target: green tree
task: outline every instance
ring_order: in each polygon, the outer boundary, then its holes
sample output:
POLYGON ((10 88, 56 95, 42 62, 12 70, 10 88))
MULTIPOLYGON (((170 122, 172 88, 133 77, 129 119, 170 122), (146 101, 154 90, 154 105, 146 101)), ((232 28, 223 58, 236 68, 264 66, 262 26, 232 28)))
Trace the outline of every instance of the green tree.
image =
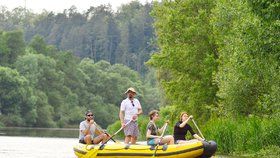
POLYGON ((217 85, 213 81, 213 74, 217 69, 217 65, 216 61, 217 57, 217 51, 216 46, 211 39, 213 38, 211 26, 209 22, 211 10, 214 6, 214 2, 210 0, 204 1, 191 0, 187 1, 164 1, 160 4, 156 4, 154 8, 153 15, 155 19, 155 26, 160 52, 153 55, 151 60, 147 63, 159 69, 159 77, 162 85, 166 93, 171 105, 177 106, 177 110, 185 110, 208 118, 211 110, 217 106, 217 100, 216 93, 218 89, 217 85))
POLYGON ((44 40, 42 36, 37 35, 35 36, 34 36, 29 45, 31 48, 32 48, 38 53, 42 54, 47 55, 48 50, 47 49, 47 45, 44 40))
POLYGON ((23 32, 19 31, 12 31, 10 32, 3 32, 0 39, 1 43, 0 57, 1 65, 8 66, 12 66, 12 64, 16 61, 17 57, 24 54, 25 52, 25 43, 23 37, 23 32))
POLYGON ((8 57, 7 53, 8 55, 8 50, 4 36, 5 32, 1 31, 0 32, 0 65, 4 66, 8 66, 8 57))
MULTIPOLYGON (((279 99, 275 95, 279 88, 279 64, 275 57, 278 56, 279 52, 279 31, 277 31, 277 22, 273 20, 275 18, 259 13, 255 14, 258 9, 264 6, 255 7, 260 1, 251 2, 251 1, 224 1, 217 1, 216 7, 213 11, 212 23, 214 30, 215 40, 219 48, 219 70, 216 75, 216 80, 219 86, 219 91, 217 94, 221 99, 220 106, 224 114, 228 115, 231 114, 247 116, 253 114, 261 115, 268 114, 272 114, 274 110, 279 112, 279 99), (266 18, 273 19, 270 21, 265 21, 266 18)), ((272 4, 272 8, 268 10, 270 12, 274 10, 272 4)), ((267 1, 269 5, 271 3, 267 1)))
POLYGON ((28 86, 28 82, 26 78, 22 76, 20 76, 18 72, 15 70, 5 67, 0 67, 0 96, 1 100, 0 104, 1 120, 5 125, 10 126, 24 126, 29 125, 27 126, 33 125, 36 121, 37 116, 33 109, 34 109, 36 104, 35 105, 36 97, 35 99, 32 93, 32 89, 28 86))
POLYGON ((36 109, 38 117, 36 121, 35 127, 46 127, 44 128, 51 127, 56 127, 56 123, 53 120, 54 113, 54 109, 48 102, 48 98, 45 93, 39 90, 36 91, 37 100, 36 105, 37 105, 37 109, 36 109))
POLYGON ((118 56, 116 57, 116 61, 123 64, 128 66, 133 69, 143 74, 148 70, 144 64, 150 57, 151 52, 155 50, 150 41, 154 38, 154 31, 152 26, 153 20, 150 14, 151 8, 152 10, 152 5, 147 3, 148 4, 143 5, 137 1, 132 1, 131 3, 122 6, 119 13, 117 13, 116 17, 121 36, 122 37, 118 47, 118 56))
POLYGON ((17 70, 24 76, 29 80, 31 81, 31 86, 35 89, 39 90, 45 93, 46 97, 47 95, 48 104, 52 106, 55 112, 53 118, 55 121, 59 121, 65 114, 64 108, 67 109, 67 104, 68 105, 63 96, 68 96, 65 94, 67 94, 71 93, 68 88, 63 85, 64 78, 63 73, 64 72, 58 71, 56 69, 56 64, 55 60, 49 57, 47 57, 41 54, 27 54, 27 55, 20 57, 17 62, 16 65, 17 70))

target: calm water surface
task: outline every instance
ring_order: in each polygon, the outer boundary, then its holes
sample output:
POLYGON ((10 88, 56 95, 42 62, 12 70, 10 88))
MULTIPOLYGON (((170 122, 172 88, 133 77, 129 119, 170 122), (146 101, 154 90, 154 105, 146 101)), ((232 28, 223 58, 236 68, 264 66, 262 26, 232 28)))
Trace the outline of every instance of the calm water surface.
POLYGON ((75 156, 73 150, 73 146, 77 143, 77 139, 75 138, 58 138, 36 137, 28 137, 8 136, 0 136, 0 157, 3 158, 57 158, 75 158, 75 156))
MULTIPOLYGON (((0 128, 0 158, 16 158, 14 157, 21 158, 76 158, 73 151, 73 147, 78 141, 78 129, 55 129, 33 128, 0 128)), ((233 157, 217 155, 213 158, 242 158, 240 157, 233 157)))
POLYGON ((0 158, 16 158, 14 157, 23 158, 76 158, 73 151, 73 147, 78 141, 78 129, 57 129, 35 128, 0 128, 0 158))

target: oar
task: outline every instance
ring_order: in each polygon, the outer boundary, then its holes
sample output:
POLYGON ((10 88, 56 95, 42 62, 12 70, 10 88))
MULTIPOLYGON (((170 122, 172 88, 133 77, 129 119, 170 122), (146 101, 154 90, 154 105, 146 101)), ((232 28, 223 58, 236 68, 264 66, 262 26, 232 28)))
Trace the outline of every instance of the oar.
POLYGON ((159 139, 160 139, 156 146, 154 153, 152 157, 155 157, 157 151, 160 144, 162 140, 168 124, 167 121, 164 126, 163 131, 159 139))
POLYGON ((110 137, 110 138, 103 143, 101 145, 99 148, 100 149, 111 139, 116 135, 122 130, 124 129, 122 128, 124 128, 133 120, 131 120, 129 121, 117 131, 111 136, 110 137))
POLYGON ((197 125, 193 118, 192 117, 192 121, 196 127, 202 138, 205 140, 205 139, 197 125))
MULTIPOLYGON (((107 136, 110 136, 109 132, 108 134, 107 131, 103 129, 95 122, 92 123, 97 127, 99 131, 103 131, 107 136)), ((110 140, 110 139, 116 143, 116 141, 112 138, 108 139, 110 140)))
POLYGON ((116 135, 128 125, 132 120, 128 121, 125 125, 126 126, 123 126, 117 131, 112 135, 111 135, 109 139, 108 139, 103 143, 102 143, 98 149, 97 148, 95 152, 91 152, 93 153, 89 155, 87 154, 83 156, 86 158, 95 158, 98 152, 98 150, 102 149, 105 144, 116 135))

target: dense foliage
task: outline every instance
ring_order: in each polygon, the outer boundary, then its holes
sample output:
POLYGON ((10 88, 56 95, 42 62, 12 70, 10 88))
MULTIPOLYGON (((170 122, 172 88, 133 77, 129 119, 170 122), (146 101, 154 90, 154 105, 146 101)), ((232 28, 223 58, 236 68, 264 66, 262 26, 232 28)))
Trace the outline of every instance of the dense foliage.
POLYGON ((149 64, 158 68, 159 78, 167 94, 171 105, 177 108, 177 110, 186 110, 197 115, 206 115, 209 119, 211 114, 222 116, 240 115, 245 117, 251 115, 271 115, 279 113, 279 97, 277 93, 280 87, 279 58, 279 13, 279 2, 269 1, 223 1, 225 0, 207 1, 189 0, 187 1, 167 1, 157 4, 153 12, 158 42, 161 52, 153 55, 149 64), (262 10, 261 14, 258 10, 262 10))
POLYGON ((156 49, 153 41, 154 39, 154 31, 152 26, 153 20, 149 13, 153 7, 150 3, 142 4, 137 1, 132 1, 130 4, 124 5, 116 12, 113 11, 110 5, 103 5, 96 7, 90 7, 82 13, 78 12, 77 8, 73 5, 70 9, 65 9, 63 13, 55 13, 46 11, 39 14, 35 14, 28 10, 19 7, 11 11, 7 10, 4 6, 0 7, 0 29, 7 31, 18 29, 24 30, 25 34, 25 40, 30 41, 34 35, 39 35, 43 37, 48 44, 54 45, 60 50, 71 51, 78 56, 82 58, 88 57, 96 61, 105 60, 112 64, 119 63, 126 65, 134 70, 141 72, 142 76, 148 70, 143 63, 150 58, 150 53, 156 49))
POLYGON ((236 0, 232 1, 222 0, 184 0, 163 0, 162 3, 158 3, 154 6, 153 15, 155 19, 155 28, 160 51, 154 54, 148 64, 157 68, 158 76, 167 98, 167 106, 161 109, 167 119, 175 120, 179 112, 183 110, 192 114, 199 122, 209 126, 204 127, 210 139, 218 141, 220 152, 227 153, 258 151, 266 148, 279 149, 279 129, 274 122, 279 122, 280 108, 280 98, 278 94, 280 89, 279 57, 280 47, 280 27, 279 18, 280 2, 271 0, 236 0), (266 118, 262 121, 258 118, 266 118))
POLYGON ((212 32, 209 19, 210 15, 210 11, 214 5, 212 0, 207 1, 198 1, 200 2, 186 1, 164 2, 155 8, 154 15, 156 21, 155 25, 157 33, 158 41, 161 51, 160 53, 154 54, 149 62, 151 65, 159 68, 159 78, 171 102, 170 104, 176 107, 177 110, 186 110, 201 115, 203 115, 208 118, 209 112, 209 106, 216 107, 217 103, 216 93, 218 89, 216 84, 213 81, 213 74, 217 69, 217 50, 213 40, 211 40, 212 32))
POLYGON ((13 31, 11 32, 1 32, 0 37, 1 44, 0 55, 1 60, 0 65, 0 122, 6 126, 56 127, 77 126, 84 116, 84 112, 88 109, 92 110, 96 117, 96 121, 104 127, 118 120, 119 107, 121 100, 125 97, 124 93, 127 88, 131 86, 135 87, 138 93, 138 97, 141 101, 145 113, 159 106, 159 94, 157 89, 150 86, 155 83, 154 78, 150 73, 144 80, 140 77, 139 73, 121 64, 115 64, 111 65, 109 62, 102 60, 95 62, 91 59, 85 58, 81 60, 69 52, 59 51, 54 47, 46 44, 42 37, 36 36, 26 45, 23 38, 23 33, 19 31, 13 31))
POLYGON ((279 122, 279 118, 270 119, 266 118, 250 117, 248 118, 238 118, 234 119, 230 118, 217 119, 213 119, 207 123, 207 124, 204 128, 204 135, 207 135, 208 139, 214 139, 217 143, 219 147, 219 152, 226 153, 240 153, 249 155, 262 154, 258 152, 265 152, 265 150, 272 152, 260 157, 272 157, 279 154, 280 150, 279 135, 280 129, 279 122), (270 150, 275 148, 275 152, 270 150))

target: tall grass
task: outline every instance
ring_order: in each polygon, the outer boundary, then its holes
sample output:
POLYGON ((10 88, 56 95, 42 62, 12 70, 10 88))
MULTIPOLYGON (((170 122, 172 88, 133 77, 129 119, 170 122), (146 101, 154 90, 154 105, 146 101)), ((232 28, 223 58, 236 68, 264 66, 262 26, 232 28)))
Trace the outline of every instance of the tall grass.
POLYGON ((280 146, 280 119, 278 118, 270 119, 266 119, 254 117, 249 117, 247 118, 240 118, 236 119, 230 118, 219 118, 213 119, 206 124, 203 129, 205 137, 209 140, 215 140, 218 145, 218 151, 223 154, 244 153, 256 153, 262 149, 264 149, 270 146, 280 146))
MULTIPOLYGON (((214 140, 218 145, 218 153, 223 154, 246 154, 259 156, 260 155, 267 155, 264 157, 272 157, 267 154, 272 154, 272 156, 280 152, 280 118, 273 118, 273 119, 253 117, 239 118, 228 118, 213 118, 209 121, 203 125, 199 124, 200 129, 207 140, 214 140)), ((137 140, 145 140, 146 128, 149 121, 148 116, 140 116, 138 119, 140 134, 137 140)), ((119 121, 118 121, 108 127, 108 131, 112 134, 118 130, 121 126, 119 121)), ((172 134, 174 122, 169 124, 165 134, 172 134)), ((124 135, 122 131, 114 138, 124 140, 124 135)), ((165 123, 163 119, 156 124, 160 127, 165 123)), ((190 124, 197 133, 194 125, 191 122, 190 124)))

